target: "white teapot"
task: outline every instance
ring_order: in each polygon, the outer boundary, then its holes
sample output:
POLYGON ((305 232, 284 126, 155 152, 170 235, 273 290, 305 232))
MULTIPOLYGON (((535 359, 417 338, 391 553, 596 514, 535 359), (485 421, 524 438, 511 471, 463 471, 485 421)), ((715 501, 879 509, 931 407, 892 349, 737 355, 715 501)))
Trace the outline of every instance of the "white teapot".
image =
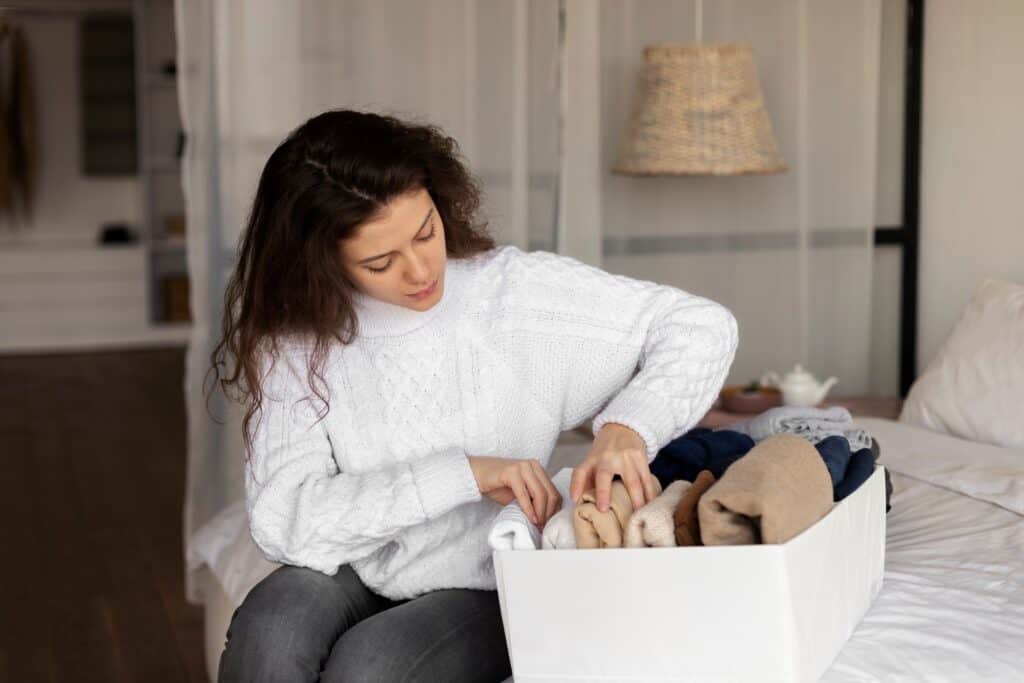
POLYGON ((812 374, 805 370, 800 364, 796 364, 794 369, 786 374, 784 378, 780 380, 779 375, 772 371, 764 373, 759 383, 764 386, 775 386, 781 390, 784 405, 810 407, 816 406, 823 401, 829 389, 838 381, 836 377, 830 377, 823 382, 819 383, 812 374))

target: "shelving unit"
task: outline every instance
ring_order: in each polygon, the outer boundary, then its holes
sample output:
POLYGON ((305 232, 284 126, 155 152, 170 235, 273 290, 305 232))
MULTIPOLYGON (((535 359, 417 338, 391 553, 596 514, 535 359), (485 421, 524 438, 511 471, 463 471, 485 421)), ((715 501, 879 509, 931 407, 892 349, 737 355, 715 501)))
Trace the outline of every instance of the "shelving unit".
POLYGON ((180 330, 183 340, 187 338, 189 322, 181 319, 187 311, 187 276, 186 254, 187 227, 183 232, 171 229, 174 222, 183 227, 185 210, 181 184, 181 166, 179 154, 179 139, 182 129, 178 104, 174 10, 174 0, 133 0, 132 7, 135 27, 139 168, 142 213, 141 240, 146 252, 147 270, 147 297, 149 304, 149 324, 160 331, 180 330), (167 284, 167 277, 177 280, 173 286, 167 284))
MULTIPOLYGON (((115 13, 132 17, 137 168, 140 213, 125 221, 137 228, 138 242, 99 244, 97 230, 102 223, 123 219, 124 197, 119 195, 108 216, 91 206, 77 228, 71 220, 59 230, 39 229, 0 235, 0 354, 184 345, 190 337, 191 322, 168 322, 161 279, 166 275, 187 276, 184 235, 169 235, 165 218, 173 214, 184 215, 180 165, 177 154, 180 125, 176 75, 161 72, 162 65, 176 58, 174 0, 77 0, 73 1, 12 0, 2 3, 6 17, 38 27, 53 28, 68 41, 44 56, 45 43, 31 42, 53 83, 44 80, 36 95, 60 89, 69 96, 48 99, 61 107, 48 111, 79 112, 85 92, 71 87, 72 79, 81 79, 80 22, 94 13, 115 13)), ((51 192, 36 201, 60 203, 83 192, 79 185, 67 197, 51 192)), ((84 125, 76 116, 70 116, 58 124, 63 131, 84 125)), ((53 124, 40 128, 40 135, 52 135, 53 124)), ((72 206, 57 216, 60 220, 77 208, 72 206)), ((177 293, 187 313, 187 298, 177 293)))

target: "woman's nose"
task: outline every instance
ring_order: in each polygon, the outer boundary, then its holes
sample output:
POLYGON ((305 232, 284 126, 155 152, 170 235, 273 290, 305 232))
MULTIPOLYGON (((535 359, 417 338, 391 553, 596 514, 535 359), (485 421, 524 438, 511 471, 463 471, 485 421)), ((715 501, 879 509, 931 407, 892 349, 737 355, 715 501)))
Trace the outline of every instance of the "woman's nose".
POLYGON ((430 273, 425 261, 422 257, 414 255, 409 257, 409 263, 406 275, 410 281, 415 284, 427 284, 430 273))

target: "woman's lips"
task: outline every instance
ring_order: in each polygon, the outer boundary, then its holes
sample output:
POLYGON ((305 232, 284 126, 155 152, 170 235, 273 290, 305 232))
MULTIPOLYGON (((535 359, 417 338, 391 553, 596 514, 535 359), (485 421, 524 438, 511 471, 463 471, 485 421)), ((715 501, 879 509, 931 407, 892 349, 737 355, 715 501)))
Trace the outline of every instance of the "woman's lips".
POLYGON ((428 287, 420 292, 413 294, 407 295, 415 299, 421 299, 432 294, 437 284, 437 279, 428 287))

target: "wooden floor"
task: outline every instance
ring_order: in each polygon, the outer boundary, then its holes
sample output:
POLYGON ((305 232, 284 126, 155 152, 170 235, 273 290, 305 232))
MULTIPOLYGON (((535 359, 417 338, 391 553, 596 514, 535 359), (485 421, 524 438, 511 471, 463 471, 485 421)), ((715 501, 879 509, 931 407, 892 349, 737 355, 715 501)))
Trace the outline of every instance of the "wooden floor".
POLYGON ((202 609, 185 602, 183 590, 182 529, 186 426, 183 395, 184 354, 182 350, 141 351, 35 356, 0 356, 0 674, 0 681, 206 682, 202 651, 202 609))

